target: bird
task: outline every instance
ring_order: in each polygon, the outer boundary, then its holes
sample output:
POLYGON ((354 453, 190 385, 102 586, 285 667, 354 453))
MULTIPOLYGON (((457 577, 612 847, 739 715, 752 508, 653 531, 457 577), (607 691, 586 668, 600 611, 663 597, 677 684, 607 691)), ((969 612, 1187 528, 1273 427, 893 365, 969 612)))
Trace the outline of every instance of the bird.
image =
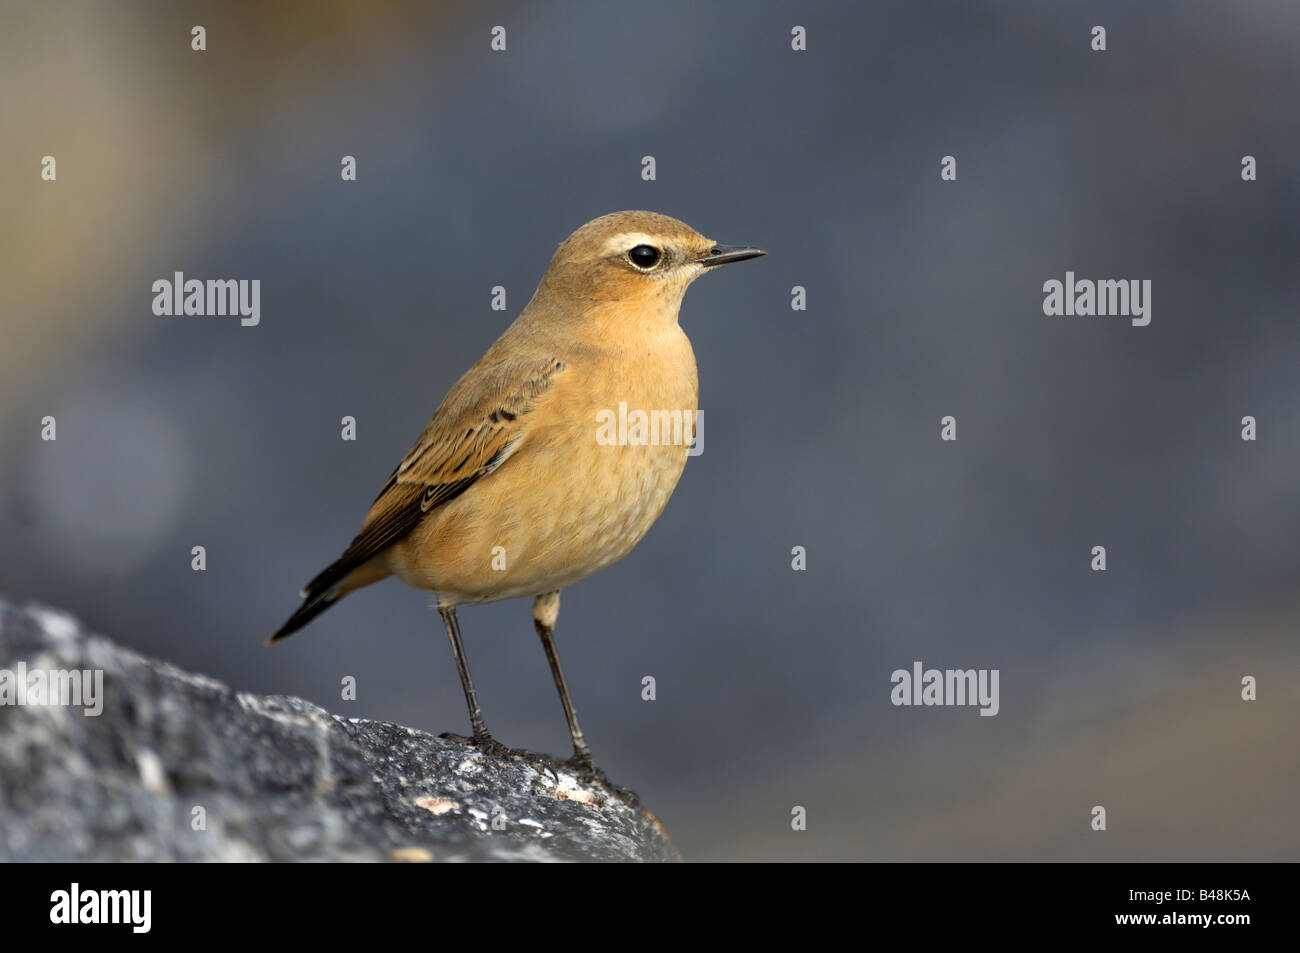
POLYGON ((696 278, 720 266, 765 255, 758 247, 717 244, 680 220, 652 211, 620 211, 583 224, 558 246, 528 305, 448 392, 413 446, 389 476, 345 551, 301 590, 302 604, 266 642, 277 643, 350 593, 393 575, 414 588, 430 590, 450 641, 473 731, 467 742, 480 750, 510 753, 487 729, 469 667, 457 614, 458 607, 523 597, 533 598, 533 618, 566 718, 574 753, 562 764, 602 781, 583 734, 555 646, 561 590, 627 555, 660 516, 684 469, 694 426, 662 428, 670 440, 634 427, 611 427, 612 414, 662 411, 659 421, 698 420, 698 377, 694 351, 678 319, 684 293, 696 278))

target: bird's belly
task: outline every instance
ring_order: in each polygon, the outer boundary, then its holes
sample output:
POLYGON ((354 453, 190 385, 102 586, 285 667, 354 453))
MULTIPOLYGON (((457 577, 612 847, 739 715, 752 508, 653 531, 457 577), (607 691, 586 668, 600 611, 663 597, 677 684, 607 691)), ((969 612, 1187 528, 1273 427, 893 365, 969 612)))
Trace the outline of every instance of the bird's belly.
POLYGON ((462 495, 435 510, 389 552, 390 569, 410 585, 435 591, 441 605, 494 601, 537 594, 563 588, 623 557, 639 542, 662 511, 685 468, 690 434, 697 410, 698 389, 694 358, 685 335, 675 326, 636 353, 591 350, 566 354, 564 374, 524 419, 521 443, 496 471, 477 480, 462 495), (653 423, 637 414, 659 414, 653 423))
POLYGON ((442 604, 495 601, 560 589, 618 560, 635 546, 662 512, 686 464, 687 448, 683 445, 651 446, 597 443, 595 422, 583 431, 511 458, 501 470, 478 481, 468 492, 437 511, 409 538, 394 548, 393 571, 411 585, 434 590, 442 604))

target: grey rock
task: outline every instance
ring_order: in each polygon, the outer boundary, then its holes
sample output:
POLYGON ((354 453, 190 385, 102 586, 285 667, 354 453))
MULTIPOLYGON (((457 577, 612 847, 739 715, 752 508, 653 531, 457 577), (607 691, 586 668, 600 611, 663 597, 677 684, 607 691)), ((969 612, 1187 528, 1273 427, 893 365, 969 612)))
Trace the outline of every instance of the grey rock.
POLYGON ((0 861, 667 861, 680 859, 654 815, 562 768, 540 770, 533 761, 491 757, 464 745, 397 725, 338 717, 300 698, 239 693, 214 680, 142 656, 86 632, 73 617, 38 605, 19 609, 0 600, 0 861), (83 707, 15 703, 18 676, 25 665, 27 680, 53 670, 102 671, 102 712, 90 716, 83 707))

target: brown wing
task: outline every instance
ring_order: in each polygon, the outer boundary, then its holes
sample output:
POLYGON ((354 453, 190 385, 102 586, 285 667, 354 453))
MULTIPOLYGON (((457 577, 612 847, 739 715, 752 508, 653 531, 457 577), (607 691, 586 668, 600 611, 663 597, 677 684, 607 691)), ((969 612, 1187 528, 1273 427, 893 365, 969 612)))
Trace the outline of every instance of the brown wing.
POLYGON ((358 534, 338 560, 305 586, 304 595, 321 592, 411 532, 430 511, 458 496, 478 480, 501 467, 525 437, 526 417, 538 396, 549 388, 565 365, 560 359, 526 360, 515 359, 486 363, 487 357, 461 379, 443 401, 415 445, 391 475, 371 507, 358 534))

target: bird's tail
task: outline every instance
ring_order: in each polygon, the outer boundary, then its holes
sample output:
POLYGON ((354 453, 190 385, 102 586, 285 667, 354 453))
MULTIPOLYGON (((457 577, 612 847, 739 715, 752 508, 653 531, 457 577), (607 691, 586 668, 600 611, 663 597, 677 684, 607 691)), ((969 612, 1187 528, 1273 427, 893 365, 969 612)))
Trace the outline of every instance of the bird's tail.
POLYGON ((334 586, 326 589, 314 590, 308 589, 305 601, 267 640, 268 645, 283 639, 306 625, 313 619, 331 606, 341 598, 343 594, 336 591, 334 586))
POLYGON ((345 552, 341 557, 311 580, 303 589, 304 602, 268 640, 267 645, 281 640, 304 626, 350 592, 387 577, 391 572, 382 554, 359 564, 349 552, 345 552))

